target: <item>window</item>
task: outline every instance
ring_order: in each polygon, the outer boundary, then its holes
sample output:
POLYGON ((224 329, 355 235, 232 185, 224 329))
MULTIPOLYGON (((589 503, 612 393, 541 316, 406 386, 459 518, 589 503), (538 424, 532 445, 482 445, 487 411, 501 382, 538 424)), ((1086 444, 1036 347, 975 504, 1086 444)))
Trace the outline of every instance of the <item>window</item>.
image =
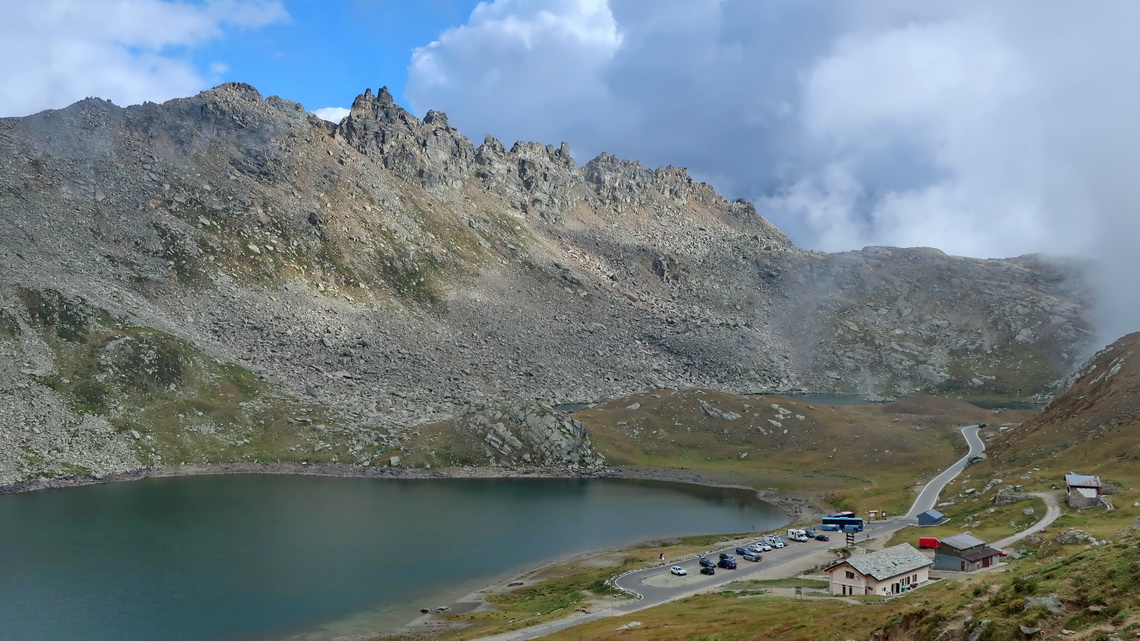
POLYGON ((854 572, 850 571, 846 571, 845 574, 845 578, 848 579, 855 579, 855 576, 854 572))

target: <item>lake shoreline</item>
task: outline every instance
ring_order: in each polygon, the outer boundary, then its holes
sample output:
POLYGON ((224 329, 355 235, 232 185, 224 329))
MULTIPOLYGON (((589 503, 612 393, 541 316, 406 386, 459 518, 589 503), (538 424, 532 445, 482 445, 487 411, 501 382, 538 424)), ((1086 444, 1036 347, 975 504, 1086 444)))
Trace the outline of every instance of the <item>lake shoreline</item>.
POLYGON ((819 509, 815 502, 793 492, 781 493, 707 479, 699 473, 684 469, 617 467, 581 468, 559 467, 465 467, 432 469, 388 467, 378 468, 317 464, 275 463, 222 463, 139 468, 129 471, 94 475, 73 475, 19 482, 0 486, 0 495, 137 481, 149 478, 163 478, 191 476, 257 474, 339 477, 348 478, 434 479, 519 478, 552 479, 636 479, 689 484, 754 491, 758 499, 776 506, 794 519, 804 512, 814 513, 819 509))
MULTIPOLYGON (((219 475, 273 475, 360 478, 387 478, 395 480, 482 479, 633 479, 737 489, 754 492, 757 499, 778 508, 792 523, 823 513, 815 501, 791 492, 777 492, 709 479, 694 471, 682 469, 621 467, 579 468, 466 467, 432 469, 418 468, 366 468, 349 466, 281 463, 220 463, 134 469, 130 471, 100 475, 81 475, 41 479, 0 486, 0 495, 138 481, 143 479, 219 475)), ((388 636, 430 636, 432 631, 453 627, 435 618, 432 613, 408 612, 402 624, 373 630, 361 635, 337 636, 336 639, 369 639, 388 636)), ((491 607, 488 595, 507 590, 510 583, 518 579, 520 573, 500 578, 451 602, 451 607, 460 604, 479 609, 491 607)), ((563 557, 527 570, 524 574, 531 574, 540 568, 567 560, 563 557)), ((604 549, 578 556, 600 556, 612 551, 604 549)))

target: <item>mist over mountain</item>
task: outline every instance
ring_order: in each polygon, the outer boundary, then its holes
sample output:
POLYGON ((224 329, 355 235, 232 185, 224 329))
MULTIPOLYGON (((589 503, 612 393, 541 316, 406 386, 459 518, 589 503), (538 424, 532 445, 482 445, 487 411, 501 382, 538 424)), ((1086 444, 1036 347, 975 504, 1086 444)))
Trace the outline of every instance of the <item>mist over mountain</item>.
POLYGON ((604 154, 578 167, 565 144, 517 143, 509 148, 489 136, 477 147, 435 110, 418 119, 395 104, 387 90, 359 95, 342 123, 329 123, 278 97, 263 98, 252 86, 230 83, 188 98, 121 108, 97 98, 22 118, 0 119, 0 350, 0 444, 11 445, 1 466, 5 480, 78 471, 111 471, 183 461, 308 459, 320 453, 344 464, 371 464, 418 426, 498 406, 594 401, 645 389, 703 387, 739 392, 806 390, 892 396, 925 392, 1023 398, 1045 394, 1090 353, 1093 341, 1084 265, 1031 255, 1007 259, 960 258, 932 249, 873 248, 832 254, 801 250, 745 200, 728 200, 678 167, 652 168, 604 154))

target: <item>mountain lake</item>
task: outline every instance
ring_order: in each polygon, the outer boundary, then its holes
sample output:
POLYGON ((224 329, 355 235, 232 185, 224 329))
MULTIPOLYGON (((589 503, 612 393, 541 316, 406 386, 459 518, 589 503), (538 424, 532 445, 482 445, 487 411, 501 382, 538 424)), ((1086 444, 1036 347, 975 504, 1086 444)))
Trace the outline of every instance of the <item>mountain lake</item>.
POLYGON ((41 641, 70 638, 94 641, 243 641, 296 638, 319 639, 396 627, 418 616, 420 608, 446 605, 473 590, 540 565, 577 554, 684 535, 762 531, 784 526, 788 517, 750 491, 638 480, 522 479, 457 479, 409 480, 270 475, 237 475, 163 478, 0 496, 0 638, 41 641))

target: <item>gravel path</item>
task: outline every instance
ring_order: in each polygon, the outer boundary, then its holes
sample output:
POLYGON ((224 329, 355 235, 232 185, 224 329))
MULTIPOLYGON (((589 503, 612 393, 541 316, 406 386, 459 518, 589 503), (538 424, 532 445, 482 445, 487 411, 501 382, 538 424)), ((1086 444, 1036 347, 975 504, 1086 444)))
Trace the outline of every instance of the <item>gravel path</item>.
POLYGON ((1027 529, 993 543, 991 546, 996 549, 1003 549, 1020 540, 1032 534, 1039 532, 1052 523, 1061 515, 1061 506, 1056 493, 1042 492, 1040 493, 1032 493, 1029 495, 1041 498, 1045 501, 1047 508, 1044 517, 1027 529))

